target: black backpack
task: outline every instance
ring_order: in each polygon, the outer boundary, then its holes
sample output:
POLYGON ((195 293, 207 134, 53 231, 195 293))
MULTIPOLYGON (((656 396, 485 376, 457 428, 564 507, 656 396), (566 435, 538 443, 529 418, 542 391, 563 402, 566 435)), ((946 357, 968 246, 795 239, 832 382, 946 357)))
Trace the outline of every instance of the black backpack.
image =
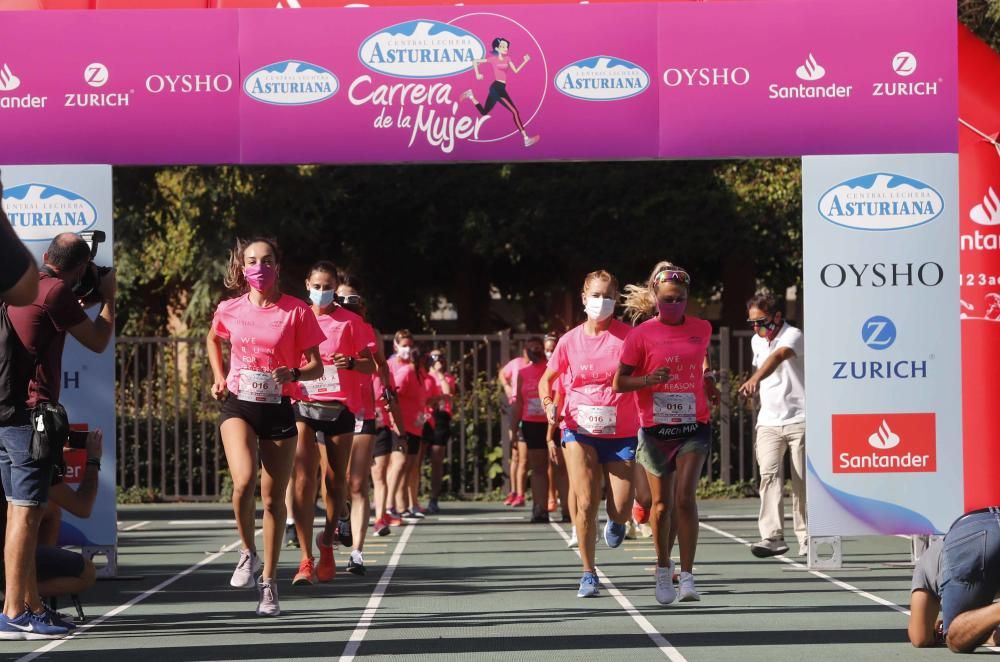
POLYGON ((7 303, 0 303, 0 425, 21 425, 29 423, 26 402, 28 395, 28 386, 36 366, 35 358, 24 346, 17 334, 9 317, 7 303))

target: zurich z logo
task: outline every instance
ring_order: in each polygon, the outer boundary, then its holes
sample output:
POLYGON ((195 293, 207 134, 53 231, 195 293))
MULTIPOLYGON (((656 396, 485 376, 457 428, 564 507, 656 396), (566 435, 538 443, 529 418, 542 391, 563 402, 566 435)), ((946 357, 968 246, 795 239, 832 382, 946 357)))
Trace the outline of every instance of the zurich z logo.
POLYGON ((874 316, 865 321, 862 327, 862 341, 870 348, 876 350, 885 350, 892 346, 896 339, 897 333, 895 325, 889 318, 882 316, 874 316))

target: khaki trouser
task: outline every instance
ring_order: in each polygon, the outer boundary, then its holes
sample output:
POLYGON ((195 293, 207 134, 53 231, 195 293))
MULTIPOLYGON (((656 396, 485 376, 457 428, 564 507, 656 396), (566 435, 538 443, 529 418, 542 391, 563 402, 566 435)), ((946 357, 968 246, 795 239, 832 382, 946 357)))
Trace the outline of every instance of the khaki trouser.
POLYGON ((786 449, 790 452, 791 468, 793 526, 798 543, 803 544, 807 541, 805 478, 805 423, 780 426, 759 426, 756 431, 755 451, 760 473, 760 497, 759 528, 762 539, 784 538, 783 513, 783 489, 784 485, 783 460, 786 449))

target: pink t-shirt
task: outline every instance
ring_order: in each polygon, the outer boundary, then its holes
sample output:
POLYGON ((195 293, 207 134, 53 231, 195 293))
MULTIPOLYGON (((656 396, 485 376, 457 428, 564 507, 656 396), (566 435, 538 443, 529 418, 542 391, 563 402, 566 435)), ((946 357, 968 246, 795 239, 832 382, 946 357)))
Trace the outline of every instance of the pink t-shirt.
POLYGON ((422 378, 418 375, 413 362, 402 362, 398 357, 394 356, 387 361, 392 380, 396 387, 399 400, 399 407, 401 415, 404 419, 402 423, 403 431, 410 434, 422 435, 424 423, 426 419, 426 405, 427 397, 422 378))
POLYGON ((560 339, 548 365, 549 369, 559 374, 560 381, 564 380, 567 388, 565 421, 567 429, 589 436, 609 438, 624 438, 636 436, 639 428, 639 416, 634 393, 615 393, 612 387, 613 377, 620 363, 623 344, 633 327, 614 319, 607 330, 595 336, 587 335, 583 325, 575 327, 560 339))
POLYGON ((491 54, 486 57, 487 62, 492 67, 495 80, 501 82, 506 82, 506 76, 509 65, 509 56, 501 60, 498 54, 491 54))
POLYGON ((709 422, 710 414, 709 406, 704 390, 704 362, 712 331, 711 324, 704 320, 688 315, 680 326, 663 325, 656 317, 632 329, 625 340, 620 360, 622 364, 635 367, 634 376, 648 375, 660 367, 669 367, 672 377, 669 382, 640 389, 636 393, 642 426, 667 425, 686 425, 709 422))
POLYGON ((319 380, 296 383, 296 400, 324 402, 341 401, 357 416, 363 407, 362 392, 362 382, 367 376, 353 370, 337 370, 332 367, 334 354, 339 354, 357 358, 366 349, 370 349, 371 341, 365 324, 360 316, 337 305, 328 313, 315 316, 325 335, 324 341, 319 345, 321 357, 324 364, 324 377, 319 380))
POLYGON ((547 421, 539 394, 539 383, 545 370, 545 362, 531 363, 518 372, 518 379, 520 395, 522 399, 521 420, 526 422, 543 423, 547 421))
MULTIPOLYGON (((295 368, 301 365, 304 352, 308 349, 320 345, 326 338, 310 308, 302 300, 283 294, 275 304, 263 308, 253 305, 249 300, 249 294, 219 303, 213 319, 212 329, 220 338, 227 339, 231 346, 230 370, 227 379, 227 385, 231 393, 238 394, 241 370, 269 372, 279 367, 295 368)), ((296 397, 297 383, 282 384, 282 396, 296 397)))
POLYGON ((510 361, 501 369, 501 373, 508 381, 512 389, 512 394, 508 401, 513 404, 514 395, 517 389, 517 378, 519 370, 524 367, 530 365, 530 361, 522 356, 518 356, 510 361))
POLYGON ((447 383, 449 387, 449 393, 451 398, 445 399, 443 403, 437 407, 439 410, 444 411, 450 415, 453 413, 453 404, 452 399, 457 395, 456 390, 456 377, 450 373, 444 373, 441 376, 431 373, 431 377, 435 380, 436 395, 444 395, 443 383, 447 383))

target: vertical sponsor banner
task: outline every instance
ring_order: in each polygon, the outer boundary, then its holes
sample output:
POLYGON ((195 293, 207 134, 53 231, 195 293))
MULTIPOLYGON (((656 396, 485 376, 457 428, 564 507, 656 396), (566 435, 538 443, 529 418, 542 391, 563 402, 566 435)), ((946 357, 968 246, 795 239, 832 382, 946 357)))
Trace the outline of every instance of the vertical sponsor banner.
POLYGON ((944 532, 963 509, 963 472, 960 327, 952 312, 959 302, 957 154, 917 154, 870 156, 816 156, 803 158, 803 226, 808 354, 806 363, 808 494, 810 535, 927 534, 944 532))
MULTIPOLYGON (((52 238, 63 232, 102 231, 107 239, 99 248, 95 261, 101 266, 113 266, 112 175, 110 166, 81 166, 1 166, 4 188, 3 206, 15 230, 39 264, 52 238)), ((67 410, 70 422, 102 430, 104 435, 99 491, 92 515, 86 519, 78 519, 64 512, 60 542, 64 544, 112 548, 116 545, 116 480, 115 355, 114 340, 102 354, 90 353, 68 334, 62 362, 63 376, 60 400, 67 410)), ((82 479, 84 458, 68 453, 66 483, 76 488, 82 479)), ((92 319, 96 314, 96 308, 86 311, 92 319)))
POLYGON ((242 159, 243 163, 368 162, 652 158, 656 156, 658 100, 651 79, 656 67, 656 4, 604 6, 515 6, 432 8, 317 9, 312 11, 239 11, 242 159))
POLYGON ((959 131, 961 261, 961 307, 963 354, 963 384, 966 511, 1000 504, 1000 483, 995 470, 1000 464, 1000 419, 994 409, 1000 395, 1000 384, 995 377, 996 366, 1000 364, 1000 147, 997 142, 1000 125, 1000 94, 995 83, 1000 77, 1000 56, 964 27, 959 40, 959 56, 961 61, 959 102, 962 125, 959 131))

